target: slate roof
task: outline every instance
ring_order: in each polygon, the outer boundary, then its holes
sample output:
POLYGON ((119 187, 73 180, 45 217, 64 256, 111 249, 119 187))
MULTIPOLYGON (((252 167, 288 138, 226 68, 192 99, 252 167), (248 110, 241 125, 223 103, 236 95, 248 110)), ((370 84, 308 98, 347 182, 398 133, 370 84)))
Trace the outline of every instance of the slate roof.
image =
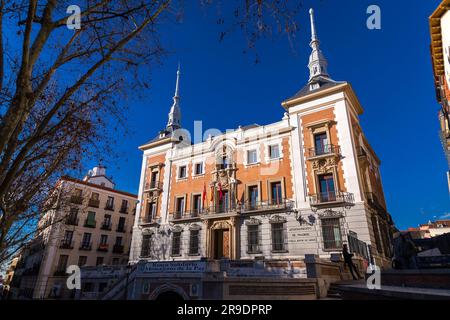
POLYGON ((319 92, 332 87, 346 83, 345 81, 335 81, 329 78, 328 78, 320 76, 315 79, 312 80, 293 96, 287 99, 287 101, 290 100, 295 99, 306 96, 313 93, 319 92), (311 90, 311 85, 315 84, 319 83, 319 88, 311 90))

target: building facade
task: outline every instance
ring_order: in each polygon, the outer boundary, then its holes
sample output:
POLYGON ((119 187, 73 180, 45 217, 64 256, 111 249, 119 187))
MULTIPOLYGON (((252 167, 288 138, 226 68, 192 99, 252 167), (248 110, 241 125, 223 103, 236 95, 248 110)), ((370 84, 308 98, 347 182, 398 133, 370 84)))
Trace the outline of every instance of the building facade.
MULTIPOLYGON (((206 137, 202 142, 192 144, 181 123, 179 84, 180 69, 177 73, 176 89, 166 128, 154 139, 139 147, 143 152, 137 211, 134 223, 130 262, 145 265, 139 270, 159 270, 152 263, 162 262, 177 265, 198 261, 230 261, 240 272, 233 274, 240 277, 250 273, 259 277, 266 275, 267 281, 280 281, 284 274, 297 274, 292 278, 309 278, 305 263, 312 257, 327 260, 341 253, 343 244, 347 243, 352 251, 374 264, 382 267, 390 265, 393 221, 386 207, 379 168, 380 161, 367 140, 358 120, 363 110, 349 82, 332 80, 327 70, 327 62, 320 48, 311 9, 311 53, 308 66, 310 74, 307 84, 293 96, 282 102, 284 113, 278 122, 262 126, 252 125, 206 137), (267 272, 256 272, 256 263, 267 272), (246 263, 253 265, 250 269, 240 268, 246 263), (277 266, 281 268, 279 273, 272 272, 277 266)), ((229 287, 223 296, 246 297, 254 294, 229 287)), ((257 297, 259 288, 251 287, 257 297)))
MULTIPOLYGON (((89 172, 83 180, 66 177, 61 178, 56 189, 60 197, 55 209, 44 213, 39 222, 40 228, 47 224, 37 236, 32 247, 40 247, 31 253, 23 254, 19 263, 24 265, 25 274, 30 273, 34 277, 30 280, 20 279, 18 287, 25 287, 19 290, 18 298, 73 298, 76 291, 67 289, 66 283, 67 277, 66 271, 68 266, 75 265, 80 267, 97 266, 114 266, 127 265, 131 240, 131 234, 137 201, 137 196, 126 192, 114 189, 114 182, 106 176, 105 168, 99 165, 89 172), (25 264, 32 264, 30 268, 25 268, 25 264), (31 268, 32 273, 27 272, 31 268)), ((98 290, 98 288, 89 288, 89 290, 98 290)))
POLYGON ((449 102, 450 98, 450 14, 449 10, 450 6, 450 0, 444 0, 433 13, 429 19, 431 39, 431 52, 437 101, 441 106, 438 114, 440 125, 440 137, 444 151, 448 164, 447 178, 450 192, 450 119, 449 115, 450 111, 450 106, 449 102))

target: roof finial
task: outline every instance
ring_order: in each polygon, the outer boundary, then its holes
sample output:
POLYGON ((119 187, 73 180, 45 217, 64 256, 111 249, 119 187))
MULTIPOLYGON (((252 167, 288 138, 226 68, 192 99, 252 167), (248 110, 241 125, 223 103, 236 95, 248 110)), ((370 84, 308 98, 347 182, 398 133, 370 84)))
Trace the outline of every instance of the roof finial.
POLYGON ((179 62, 178 67, 176 80, 176 84, 175 93, 173 99, 173 103, 169 113, 168 118, 167 128, 169 131, 173 131, 181 127, 181 113, 179 103, 180 98, 179 91, 179 87, 180 73, 181 75, 180 68, 180 64, 179 62))
POLYGON ((321 76, 329 78, 327 70, 327 62, 324 56, 319 47, 320 43, 317 34, 315 24, 314 15, 314 11, 312 8, 309 10, 311 25, 311 40, 310 44, 312 51, 309 60, 309 64, 308 66, 310 70, 310 74, 309 81, 310 81, 317 77, 321 76))

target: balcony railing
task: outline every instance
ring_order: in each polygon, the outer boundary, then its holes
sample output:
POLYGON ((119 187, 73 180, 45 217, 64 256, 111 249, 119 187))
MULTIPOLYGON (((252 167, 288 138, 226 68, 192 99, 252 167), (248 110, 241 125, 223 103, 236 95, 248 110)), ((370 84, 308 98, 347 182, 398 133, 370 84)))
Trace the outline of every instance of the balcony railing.
POLYGON ((121 213, 127 214, 128 212, 128 206, 122 206, 119 211, 121 213))
POLYGON ((107 252, 108 250, 108 246, 109 248, 108 244, 99 244, 98 249, 97 247, 97 251, 107 252))
POLYGON ((158 181, 148 181, 150 182, 146 182, 145 185, 144 190, 147 191, 154 190, 158 190, 162 189, 162 183, 158 181))
POLYGON ((67 225, 78 226, 79 222, 79 219, 75 217, 67 217, 65 222, 66 224, 67 225))
POLYGON ((113 249, 113 253, 115 253, 122 254, 124 251, 124 246, 122 245, 116 245, 118 244, 114 245, 113 249))
POLYGON ((81 196, 72 195, 70 198, 70 202, 74 204, 82 204, 82 200, 83 200, 81 196))
POLYGON ((117 226, 116 232, 120 232, 122 233, 126 232, 126 230, 125 225, 118 225, 118 228, 117 226))
POLYGON ((101 226, 101 229, 104 230, 109 230, 109 232, 112 228, 112 226, 111 222, 103 222, 101 226))
POLYGON ((327 144, 317 148, 310 148, 306 149, 306 158, 308 159, 325 156, 339 156, 340 154, 340 147, 336 145, 328 144, 327 144))
POLYGON ((114 211, 114 204, 112 203, 108 203, 106 204, 104 209, 107 210, 114 211))
POLYGON ((92 207, 99 208, 100 201, 97 199, 89 199, 88 204, 88 206, 92 207))
POLYGON ((83 250, 88 251, 92 249, 92 243, 81 243, 79 250, 83 250))
POLYGON ((90 220, 86 219, 84 225, 84 227, 95 228, 96 226, 96 221, 94 220, 90 220))
POLYGON ((157 219, 158 219, 157 217, 149 216, 144 216, 146 217, 141 217, 139 220, 139 224, 150 224, 157 223, 157 219))
POLYGON ((354 196, 352 193, 344 192, 323 192, 310 196, 310 205, 313 207, 321 207, 332 206, 342 204, 346 206, 353 205, 354 203, 354 196))
POLYGON ((289 209, 293 207, 293 203, 291 200, 285 199, 270 199, 272 200, 262 201, 247 201, 242 204, 241 208, 241 212, 266 211, 271 210, 285 209, 289 209))
POLYGON ((193 209, 195 210, 180 212, 175 212, 171 213, 172 216, 172 220, 191 219, 194 219, 200 217, 201 214, 206 213, 206 210, 200 209, 193 209))
POLYGON ((65 239, 61 241, 60 246, 61 249, 73 249, 73 241, 71 240, 65 240, 65 239))

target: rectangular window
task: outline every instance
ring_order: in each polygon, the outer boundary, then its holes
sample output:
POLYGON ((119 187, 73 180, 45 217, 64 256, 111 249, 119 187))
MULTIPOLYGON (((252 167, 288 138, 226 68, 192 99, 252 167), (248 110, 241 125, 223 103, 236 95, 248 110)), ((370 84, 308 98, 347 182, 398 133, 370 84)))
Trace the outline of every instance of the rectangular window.
POLYGON ((271 224, 272 242, 272 251, 276 252, 285 251, 284 227, 284 223, 273 223, 271 224))
POLYGON ((81 197, 82 195, 82 189, 76 188, 75 190, 74 188, 73 195, 76 197, 81 197))
POLYGON ((327 154, 329 151, 329 144, 327 134, 326 132, 322 132, 324 133, 319 133, 314 135, 314 141, 315 155, 318 156, 325 154, 327 154))
POLYGON ((121 205, 121 207, 120 212, 123 213, 127 212, 128 208, 128 201, 124 199, 123 198, 121 205))
POLYGON ((194 214, 199 214, 201 210, 202 206, 202 198, 200 194, 193 196, 193 204, 192 210, 194 214))
POLYGON ((259 198, 258 197, 258 186, 250 186, 248 187, 249 203, 249 209, 256 209, 256 206, 257 208, 259 198))
POLYGON ((105 209, 112 210, 114 210, 114 197, 110 196, 109 195, 106 203, 105 209))
POLYGON ((150 221, 152 221, 156 216, 156 203, 154 202, 150 202, 148 205, 148 214, 147 214, 150 221))
POLYGON ((282 193, 282 187, 281 182, 272 182, 271 184, 270 182, 271 202, 273 205, 277 205, 281 204, 283 200, 282 193))
POLYGON ((73 231, 66 230, 64 236, 64 240, 62 241, 68 245, 70 245, 72 241, 73 237, 73 231))
POLYGON ((323 174, 325 175, 320 175, 318 176, 319 184, 319 198, 320 202, 329 202, 336 201, 336 195, 334 181, 333 174, 323 174))
POLYGON ((66 272, 66 269, 69 255, 60 255, 57 267, 57 272, 66 272))
POLYGON ((247 229, 248 249, 248 253, 258 253, 260 252, 259 245, 259 225, 247 225, 247 229))
POLYGON ((87 263, 87 256, 79 256, 78 262, 78 266, 81 267, 86 265, 87 263))
POLYGON ((203 174, 203 163, 196 163, 195 166, 195 175, 199 175, 203 174))
POLYGON ((141 249, 141 257, 150 257, 151 249, 151 244, 152 236, 147 234, 148 235, 143 235, 141 249))
POLYGON ((99 266, 104 264, 104 257, 97 257, 96 262, 96 266, 99 266))
POLYGON ((272 159, 276 159, 280 158, 279 147, 279 145, 277 144, 275 145, 270 145, 269 148, 269 158, 272 159))
POLYGON ((122 242, 123 238, 121 237, 116 237, 115 245, 119 245, 118 246, 122 245, 122 242))
POLYGON ((328 219, 324 219, 320 222, 322 222, 322 230, 324 245, 324 249, 328 250, 337 249, 342 249, 342 238, 340 226, 340 218, 330 218, 328 219))
POLYGON ((92 200, 99 200, 99 193, 92 192, 91 197, 92 200))
POLYGON ((254 150, 248 150, 247 153, 247 162, 248 164, 252 164, 257 163, 257 153, 256 149, 254 150))
POLYGON ((151 174, 151 188, 155 188, 156 186, 156 182, 158 181, 158 177, 159 173, 158 171, 153 171, 151 174))
POLYGON ((199 230, 191 230, 190 233, 190 239, 189 254, 191 255, 195 255, 199 254, 199 230))
POLYGON ((178 178, 186 178, 187 174, 187 167, 185 166, 181 166, 179 167, 178 178))
POLYGON ((94 227, 95 229, 96 223, 95 217, 96 213, 95 212, 89 211, 86 219, 85 226, 88 227, 94 227))
POLYGON ((185 199, 184 197, 180 197, 176 199, 176 212, 179 214, 183 214, 185 209, 185 199))
POLYGON ((101 235, 100 240, 100 245, 107 245, 108 236, 106 235, 101 235))
POLYGON ((91 233, 84 233, 82 240, 82 242, 81 247, 85 248, 89 248, 91 244, 91 233))
POLYGON ((125 219, 124 217, 120 217, 119 220, 117 228, 118 233, 119 232, 124 232, 125 230, 125 219))
POLYGON ((181 252, 181 232, 173 232, 172 237, 172 256, 179 256, 181 252))
POLYGON ((222 196, 220 199, 220 194, 218 194, 218 212, 228 212, 230 208, 229 207, 229 192, 227 191, 222 191, 222 196))

